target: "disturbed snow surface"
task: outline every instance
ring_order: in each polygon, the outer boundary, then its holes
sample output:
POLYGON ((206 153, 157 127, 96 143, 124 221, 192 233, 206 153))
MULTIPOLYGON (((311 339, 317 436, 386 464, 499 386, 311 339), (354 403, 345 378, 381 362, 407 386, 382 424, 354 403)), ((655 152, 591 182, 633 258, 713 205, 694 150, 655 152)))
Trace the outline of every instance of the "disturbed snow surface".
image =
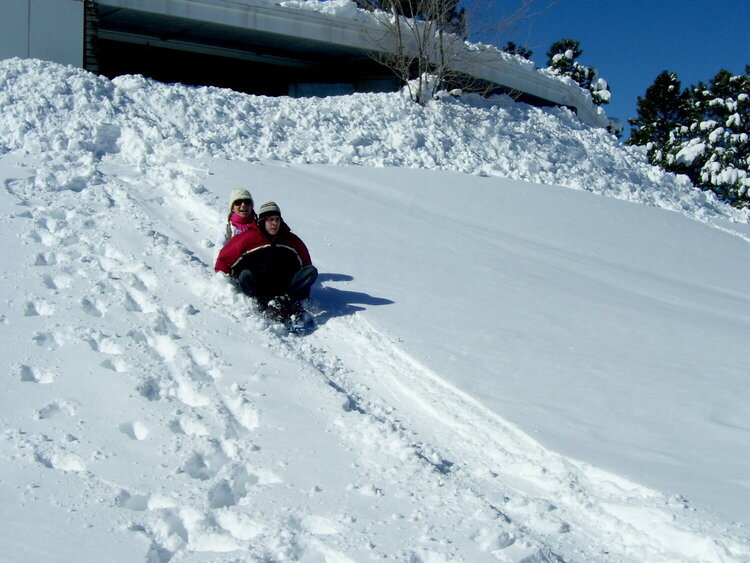
MULTIPOLYGON (((664 211, 549 187, 449 173, 220 160, 267 157, 303 163, 317 142, 318 162, 426 166, 439 136, 428 123, 402 133, 412 140, 386 139, 351 104, 372 116, 399 98, 380 96, 311 101, 269 100, 204 89, 171 88, 132 78, 120 79, 121 87, 78 71, 34 62, 4 61, 1 81, 0 236, 9 243, 0 257, 4 301, 0 321, 6 374, 3 387, 0 493, 7 507, 2 529, 3 557, 10 561, 357 561, 384 558, 412 561, 741 561, 750 558, 746 527, 731 521, 708 481, 747 500, 743 450, 749 432, 740 371, 748 356, 725 357, 720 339, 690 360, 711 367, 716 384, 703 395, 715 407, 704 415, 695 396, 684 408, 707 423, 694 443, 735 444, 713 474, 701 473, 681 484, 714 501, 695 503, 682 487, 658 490, 547 449, 505 418, 481 383, 493 382, 521 407, 566 424, 571 413, 578 417, 578 440, 596 460, 597 434, 635 428, 630 418, 654 417, 669 431, 692 424, 685 411, 665 405, 658 386, 646 391, 630 414, 586 404, 586 396, 599 388, 584 378, 585 365, 559 363, 560 406, 524 404, 515 378, 527 379, 529 398, 538 396, 532 379, 549 358, 572 359, 551 303, 587 298, 592 309, 600 306, 589 285, 577 290, 568 275, 589 275, 607 283, 623 310, 638 309, 621 330, 601 335, 604 352, 586 351, 581 358, 616 370, 638 344, 639 322, 651 320, 652 300, 665 323, 707 338, 706 318, 729 347, 747 339, 748 299, 722 278, 747 286, 747 226, 740 216, 611 145, 585 163, 586 149, 609 141, 574 124, 572 117, 500 103, 514 117, 485 127, 518 131, 517 165, 536 180, 582 182, 566 163, 578 162, 579 171, 602 186, 622 182, 616 194, 658 203, 739 235, 734 236, 664 211), (277 199, 293 228, 308 242, 322 275, 310 304, 320 328, 305 338, 289 337, 252 314, 252 306, 211 269, 211 244, 224 212, 226 193, 243 178, 259 200, 277 199), (471 279, 440 272, 456 262, 491 262, 473 243, 478 241, 518 270, 479 270, 503 301, 479 322, 477 312, 487 308, 471 279), (547 170, 532 171, 544 144, 530 133, 535 119, 580 140, 578 158, 556 146, 546 154, 547 170), (643 244, 633 228, 689 240, 699 253, 658 268, 659 258, 673 252, 670 243, 643 244), (334 119, 342 129, 357 117, 365 144, 326 140, 327 122, 334 119), (544 310, 510 291, 514 274, 547 292, 544 310), (604 217, 614 240, 628 239, 603 267, 596 216, 604 217), (503 370, 481 376, 487 349, 516 346, 503 370), (723 255, 695 278, 689 257, 707 260, 719 249, 723 255), (491 236, 479 227, 494 218, 516 230, 491 236), (552 351, 546 357, 524 330, 532 324, 552 351), (514 197, 523 201, 528 214, 520 220, 514 197), (668 303, 657 288, 666 284, 674 298, 668 303), (684 302, 710 290, 705 302, 684 302), (268 126, 268 107, 279 113, 268 126), (398 150, 377 150, 393 141, 398 150)), ((639 459, 653 483, 672 476, 658 467, 686 463, 664 444, 639 459)), ((668 351, 649 364, 651 378, 674 391, 697 376, 686 366, 680 375, 661 365, 668 351)), ((465 172, 488 172, 474 162, 481 143, 463 148, 465 172)), ((656 331, 656 347, 687 354, 687 346, 656 331)), ((614 405, 626 388, 613 385, 603 399, 614 405)), ((572 323, 567 332, 588 337, 586 329, 572 323)), ((453 103, 430 111, 466 111, 453 103)), ((492 163, 494 176, 514 162, 492 163)), ((553 442, 555 432, 547 428, 540 437, 553 442)), ((450 155, 434 167, 450 168, 450 155)))

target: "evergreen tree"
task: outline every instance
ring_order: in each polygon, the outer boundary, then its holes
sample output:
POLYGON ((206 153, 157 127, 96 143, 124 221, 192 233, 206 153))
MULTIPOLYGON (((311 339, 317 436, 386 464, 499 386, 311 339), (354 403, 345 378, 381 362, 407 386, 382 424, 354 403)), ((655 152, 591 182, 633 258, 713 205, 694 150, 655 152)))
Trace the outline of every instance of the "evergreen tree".
POLYGON ((518 46, 512 41, 508 41, 505 47, 502 48, 502 51, 519 56, 528 60, 533 53, 532 51, 523 46, 518 46))
POLYGON ((707 84, 701 83, 682 92, 676 75, 666 72, 660 74, 653 85, 647 89, 646 98, 638 98, 638 118, 629 122, 635 127, 627 144, 647 146, 650 161, 670 171, 687 175, 695 185, 715 192, 720 198, 739 206, 750 206, 750 64, 743 74, 735 76, 723 69, 707 84))
POLYGON ((547 53, 549 69, 562 76, 567 76, 574 80, 582 88, 589 91, 595 104, 600 105, 610 102, 611 94, 608 84, 603 78, 599 78, 597 70, 593 67, 583 65, 576 60, 583 52, 578 41, 567 38, 556 42, 552 45, 547 53))
POLYGON ((719 71, 707 87, 703 82, 691 90, 689 116, 684 126, 674 130, 667 147, 667 164, 672 170, 680 171, 681 167, 687 167, 686 173, 696 185, 713 191, 722 198, 737 205, 750 205, 750 65, 747 65, 744 74, 734 76, 726 70, 719 71))
MULTIPOLYGON (((556 42, 552 45, 547 53, 548 60, 547 62, 548 68, 552 69, 558 74, 565 76, 573 77, 576 73, 575 63, 577 58, 581 56, 583 52, 580 48, 580 43, 572 39, 563 39, 556 42)), ((582 86, 582 82, 576 81, 582 86)))
POLYGON ((687 122, 690 96, 688 92, 683 90, 676 74, 665 70, 659 74, 654 82, 646 91, 645 97, 638 97, 637 106, 637 119, 628 119, 632 129, 627 144, 632 145, 642 145, 647 147, 649 160, 652 164, 664 166, 666 156, 665 151, 671 135, 681 126, 687 122))

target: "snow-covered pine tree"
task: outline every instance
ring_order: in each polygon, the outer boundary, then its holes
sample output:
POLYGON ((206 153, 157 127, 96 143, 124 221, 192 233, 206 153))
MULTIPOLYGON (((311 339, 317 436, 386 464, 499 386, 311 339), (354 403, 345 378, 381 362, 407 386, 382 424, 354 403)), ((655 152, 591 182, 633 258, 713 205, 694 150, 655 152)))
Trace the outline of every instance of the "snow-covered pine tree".
POLYGON ((550 69, 563 76, 573 77, 575 70, 574 64, 577 58, 581 56, 580 42, 567 38, 555 42, 550 48, 547 53, 547 64, 550 69))
POLYGON ((645 146, 651 164, 666 167, 666 147, 670 140, 670 134, 688 122, 689 103, 690 97, 688 91, 683 90, 676 74, 665 70, 658 75, 652 85, 648 87, 644 97, 639 96, 637 102, 637 118, 628 120, 631 126, 631 135, 626 143, 630 145, 645 146))
POLYGON ((685 172, 697 186, 712 190, 723 199, 735 205, 745 206, 750 205, 750 64, 742 75, 735 75, 725 70, 720 70, 707 87, 703 82, 691 90, 688 118, 683 126, 672 130, 666 149, 666 168, 678 172, 685 172))
POLYGON ((502 49, 504 52, 516 55, 528 60, 532 56, 533 52, 524 46, 518 46, 514 41, 508 41, 506 45, 502 49))
POLYGON ((599 105, 609 103, 611 94, 608 84, 603 78, 599 78, 597 70, 593 67, 583 65, 576 60, 583 52, 578 41, 568 38, 556 42, 552 45, 547 53, 548 60, 547 64, 549 69, 562 76, 567 76, 571 78, 583 88, 589 91, 595 104, 599 105))

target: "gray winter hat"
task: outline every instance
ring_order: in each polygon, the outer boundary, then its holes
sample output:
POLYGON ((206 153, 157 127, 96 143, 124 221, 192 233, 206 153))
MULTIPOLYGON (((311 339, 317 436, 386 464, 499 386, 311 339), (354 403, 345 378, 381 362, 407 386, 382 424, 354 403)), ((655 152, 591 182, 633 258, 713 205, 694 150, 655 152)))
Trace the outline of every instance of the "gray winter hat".
POLYGON ((272 201, 264 203, 258 210, 259 215, 259 219, 263 220, 267 217, 272 216, 281 216, 280 209, 276 203, 272 201))
MULTIPOLYGON (((243 188, 235 188, 230 192, 229 209, 230 213, 232 212, 232 208, 235 201, 240 200, 248 199, 253 203, 253 199, 251 193, 247 189, 243 188)), ((254 206, 251 202, 251 206, 255 207, 254 206)))

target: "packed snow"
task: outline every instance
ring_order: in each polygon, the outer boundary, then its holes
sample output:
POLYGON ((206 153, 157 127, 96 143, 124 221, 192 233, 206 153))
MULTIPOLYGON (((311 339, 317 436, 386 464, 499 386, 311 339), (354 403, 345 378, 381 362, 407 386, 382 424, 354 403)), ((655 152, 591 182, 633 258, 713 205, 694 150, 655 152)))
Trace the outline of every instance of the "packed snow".
POLYGON ((1 561, 422 561, 750 561, 750 394, 747 379, 750 362, 750 224, 747 212, 727 206, 685 180, 649 166, 642 151, 623 146, 604 131, 583 126, 567 109, 533 108, 508 98, 445 97, 419 108, 399 94, 366 94, 318 99, 263 98, 218 89, 159 84, 134 75, 111 80, 41 60, 0 60, 0 234, 4 241, 0 327, 5 374, 0 412, 0 497, 4 502, 1 561), (213 245, 235 187, 248 187, 258 204, 274 199, 292 230, 304 239, 321 274, 307 305, 318 323, 312 335, 292 336, 262 318, 225 276, 213 273, 213 245))

